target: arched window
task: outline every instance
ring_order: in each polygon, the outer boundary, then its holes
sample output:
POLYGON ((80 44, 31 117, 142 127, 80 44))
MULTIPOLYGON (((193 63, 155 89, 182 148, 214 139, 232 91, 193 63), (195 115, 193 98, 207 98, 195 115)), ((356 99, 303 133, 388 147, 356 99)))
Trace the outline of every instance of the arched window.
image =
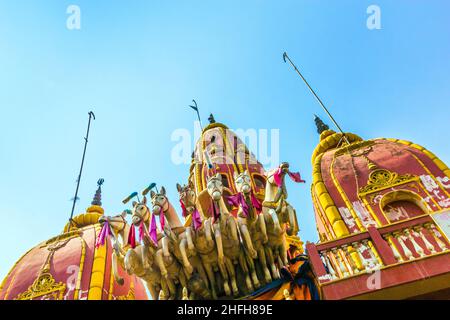
POLYGON ((395 222, 407 219, 425 214, 429 212, 430 210, 428 206, 424 200, 417 194, 411 191, 405 190, 400 190, 387 193, 382 198, 380 202, 380 207, 383 212, 387 218, 391 222, 395 222))

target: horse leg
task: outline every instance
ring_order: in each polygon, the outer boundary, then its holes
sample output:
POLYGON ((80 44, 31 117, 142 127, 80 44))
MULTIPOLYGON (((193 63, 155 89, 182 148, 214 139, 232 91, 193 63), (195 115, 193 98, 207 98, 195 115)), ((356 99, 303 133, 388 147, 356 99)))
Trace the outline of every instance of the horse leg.
POLYGON ((141 252, 142 257, 142 263, 143 269, 148 269, 150 266, 147 258, 148 248, 146 245, 143 245, 141 252))
POLYGON ((239 293, 236 282, 236 276, 234 266, 232 260, 227 257, 224 258, 225 265, 227 269, 231 283, 233 294, 233 295, 237 296, 239 293))
POLYGON ((257 276, 255 265, 255 260, 250 258, 251 257, 247 257, 247 262, 252 280, 255 287, 260 287, 260 282, 257 276))
POLYGON ((158 300, 158 294, 156 290, 156 286, 152 284, 148 283, 147 282, 147 287, 149 291, 152 298, 152 300, 158 300))
POLYGON ((208 277, 211 289, 211 293, 212 297, 214 300, 217 299, 216 287, 215 278, 212 265, 210 264, 204 264, 204 267, 208 277))
POLYGON ((251 291, 255 290, 251 287, 256 287, 257 289, 260 285, 258 277, 256 274, 255 263, 253 259, 248 255, 244 253, 243 251, 239 257, 239 258, 244 257, 243 262, 240 263, 243 271, 246 267, 248 271, 244 271, 245 275, 246 273, 245 280, 246 282, 250 282, 247 284, 247 288, 251 291), (250 278, 251 276, 251 281, 247 278, 250 278))
POLYGON ((250 279, 249 272, 249 260, 253 260, 249 256, 245 251, 240 251, 239 258, 239 264, 245 276, 245 280, 247 288, 249 291, 253 291, 253 287, 252 283, 250 279))
POLYGON ((187 288, 188 284, 187 286, 187 278, 183 272, 182 273, 180 268, 179 277, 179 281, 182 288, 187 288))
POLYGON ((248 252, 252 259, 254 259, 257 257, 257 253, 254 248, 253 245, 251 237, 249 232, 248 227, 245 223, 242 222, 238 224, 243 238, 244 239, 245 247, 247 248, 248 252))
POLYGON ((114 278, 117 283, 122 286, 124 283, 124 279, 121 277, 120 276, 118 270, 118 256, 115 250, 114 249, 112 256, 112 269, 114 278))
POLYGON ((162 278, 161 281, 161 291, 162 291, 164 296, 166 300, 170 297, 170 291, 168 283, 166 279, 162 278))
POLYGON ((169 247, 169 239, 167 237, 163 237, 162 240, 162 250, 165 257, 169 257, 170 256, 169 247))
POLYGON ((174 300, 176 298, 177 290, 177 289, 173 280, 171 277, 166 277, 167 284, 169 291, 168 301, 169 300, 174 300))
POLYGON ((158 250, 155 255, 155 259, 158 266, 160 270, 161 274, 161 275, 163 278, 167 278, 168 272, 164 263, 161 250, 158 250))
POLYGON ((265 248, 266 258, 267 256, 267 261, 270 266, 272 274, 272 278, 275 279, 279 279, 279 277, 280 277, 277 269, 275 265, 275 262, 273 254, 272 248, 268 246, 266 246, 265 248))
POLYGON ((193 266, 197 271, 200 277, 201 277, 205 284, 207 289, 209 290, 209 283, 207 275, 204 267, 203 266, 203 265, 198 257, 199 256, 195 256, 191 258, 193 262, 192 263, 193 266))
POLYGON ((259 262, 263 271, 266 284, 272 282, 272 278, 270 274, 269 270, 267 266, 266 254, 264 248, 264 246, 260 246, 257 248, 258 252, 258 256, 259 262))
POLYGON ((261 233, 263 238, 263 242, 264 244, 268 242, 267 229, 264 214, 260 214, 259 216, 258 214, 257 222, 261 233))
POLYGON ((229 277, 228 274, 225 260, 229 259, 226 257, 224 257, 223 262, 224 263, 218 263, 219 268, 223 278, 223 282, 224 290, 226 295, 229 296, 231 295, 231 292, 228 281, 229 281, 229 277))
POLYGON ((179 246, 182 259, 183 266, 186 272, 188 277, 190 277, 193 272, 193 267, 189 261, 187 254, 186 247, 187 249, 187 241, 186 239, 182 239, 179 246))
POLYGON ((269 209, 269 215, 271 216, 274 226, 274 232, 278 234, 282 232, 281 226, 280 223, 277 212, 273 209, 269 209))

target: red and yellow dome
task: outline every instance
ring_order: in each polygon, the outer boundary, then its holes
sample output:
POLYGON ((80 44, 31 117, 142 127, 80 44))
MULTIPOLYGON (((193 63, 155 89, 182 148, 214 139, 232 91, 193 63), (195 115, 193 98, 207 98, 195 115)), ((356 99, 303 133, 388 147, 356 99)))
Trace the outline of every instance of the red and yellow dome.
POLYGON ((1 284, 0 291, 0 300, 104 300, 147 299, 147 295, 141 280, 135 276, 130 276, 119 267, 119 272, 124 280, 124 284, 120 285, 115 282, 112 273, 112 247, 108 240, 104 246, 95 247, 96 238, 101 229, 98 219, 104 213, 102 207, 98 205, 93 205, 88 208, 86 213, 74 217, 72 226, 69 232, 67 224, 63 233, 39 244, 27 252, 17 261, 1 284))
POLYGON ((341 134, 330 130, 322 130, 320 137, 320 142, 314 151, 312 156, 313 174, 312 195, 320 240, 326 241, 364 231, 370 226, 379 227, 418 216, 444 210, 450 207, 450 169, 432 153, 421 146, 405 140, 379 138, 366 141, 352 133, 341 134))

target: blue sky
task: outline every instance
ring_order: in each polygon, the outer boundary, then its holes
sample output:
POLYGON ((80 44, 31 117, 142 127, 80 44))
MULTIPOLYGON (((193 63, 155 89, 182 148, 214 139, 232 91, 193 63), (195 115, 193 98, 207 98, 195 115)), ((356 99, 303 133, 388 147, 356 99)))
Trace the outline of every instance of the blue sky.
POLYGON ((310 156, 318 140, 313 120, 314 112, 329 122, 311 95, 290 67, 282 62, 282 53, 286 50, 331 110, 343 128, 367 138, 393 137, 411 140, 428 148, 449 164, 448 136, 450 89, 450 30, 448 18, 449 1, 385 1, 377 0, 331 1, 80 1, 1 1, 0 5, 0 195, 1 247, 0 278, 4 277, 15 261, 29 248, 61 231, 68 218, 82 151, 88 111, 92 109, 98 117, 92 127, 76 212, 80 213, 90 204, 99 177, 104 177, 103 204, 108 214, 115 214, 125 209, 120 200, 133 191, 141 191, 151 180, 167 187, 171 199, 176 202, 175 183, 187 181, 188 165, 173 165, 170 156, 174 144, 169 137, 178 128, 193 130, 194 113, 186 107, 194 97, 198 101, 204 123, 210 112, 231 128, 280 129, 280 158, 301 171, 308 185, 289 185, 291 203, 296 207, 303 240, 317 241, 309 187, 311 176, 310 156), (66 9, 73 3, 81 8, 81 30, 66 29, 66 9), (367 7, 376 3, 381 9, 381 30, 370 30, 366 27, 367 7))

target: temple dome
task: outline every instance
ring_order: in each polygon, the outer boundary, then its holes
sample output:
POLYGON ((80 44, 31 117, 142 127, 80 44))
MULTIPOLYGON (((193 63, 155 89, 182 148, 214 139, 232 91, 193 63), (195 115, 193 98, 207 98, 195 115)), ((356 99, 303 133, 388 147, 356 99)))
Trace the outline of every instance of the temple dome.
POLYGON ((449 191, 450 187, 450 170, 438 157, 423 147, 408 141, 393 139, 380 138, 365 140, 353 133, 337 133, 328 129, 320 131, 320 141, 312 154, 313 181, 311 190, 320 240, 327 241, 367 230, 369 226, 380 227, 420 215, 433 213, 450 207, 449 191))
POLYGON ((216 121, 212 115, 209 117, 210 123, 203 129, 202 134, 195 146, 190 169, 189 181, 195 188, 197 194, 201 194, 206 187, 206 180, 212 165, 215 171, 221 174, 223 183, 228 192, 232 194, 236 193, 234 182, 234 173, 240 173, 248 170, 252 180, 252 187, 257 197, 262 201, 264 197, 264 191, 266 179, 264 167, 249 150, 245 143, 231 130, 225 125, 216 121))
POLYGON ((68 230, 69 224, 65 226, 63 233, 42 242, 28 251, 16 262, 3 281, 0 287, 0 300, 102 300, 147 299, 147 295, 141 280, 135 276, 130 276, 119 267, 120 276, 124 278, 124 284, 120 285, 115 282, 112 273, 112 246, 108 240, 104 246, 96 248, 95 244, 97 236, 102 228, 98 220, 103 213, 102 203, 96 204, 94 200, 92 205, 84 213, 74 217, 70 231, 68 230))

